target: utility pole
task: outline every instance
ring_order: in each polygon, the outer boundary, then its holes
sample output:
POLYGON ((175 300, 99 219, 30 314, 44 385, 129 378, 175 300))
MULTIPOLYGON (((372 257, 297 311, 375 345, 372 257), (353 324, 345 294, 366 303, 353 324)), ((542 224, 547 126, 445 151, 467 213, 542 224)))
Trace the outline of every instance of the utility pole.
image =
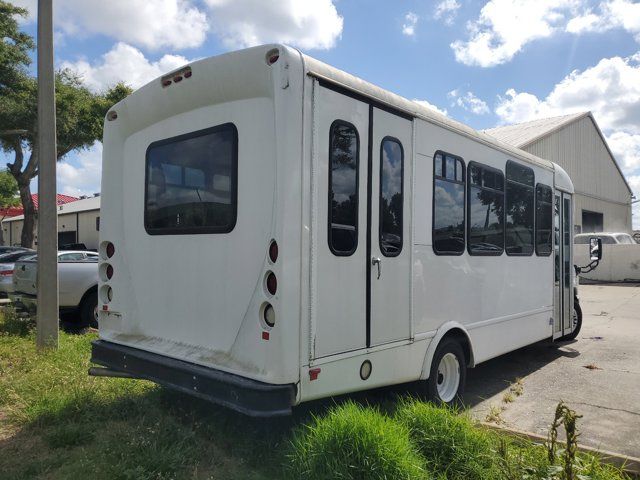
POLYGON ((38 228, 37 329, 36 342, 39 349, 47 347, 58 348, 58 316, 57 225, 56 179, 56 163, 57 155, 56 132, 55 88, 53 54, 53 23, 52 0, 38 0, 37 31, 37 52, 38 110, 37 133, 39 166, 38 183, 39 206, 38 213, 38 228))

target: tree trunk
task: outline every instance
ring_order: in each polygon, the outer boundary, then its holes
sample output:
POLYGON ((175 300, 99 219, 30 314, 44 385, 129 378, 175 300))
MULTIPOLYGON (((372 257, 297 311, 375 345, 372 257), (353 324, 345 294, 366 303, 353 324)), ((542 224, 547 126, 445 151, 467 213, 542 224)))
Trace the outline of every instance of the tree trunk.
POLYGON ((24 211, 24 217, 21 236, 21 247, 33 248, 34 239, 35 217, 36 216, 35 207, 32 198, 30 188, 30 181, 25 182, 27 183, 21 182, 18 183, 21 201, 24 211))

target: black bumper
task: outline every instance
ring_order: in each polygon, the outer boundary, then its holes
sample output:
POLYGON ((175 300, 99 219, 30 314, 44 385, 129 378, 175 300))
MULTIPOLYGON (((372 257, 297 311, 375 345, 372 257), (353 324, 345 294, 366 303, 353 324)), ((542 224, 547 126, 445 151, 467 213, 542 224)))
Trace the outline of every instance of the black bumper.
POLYGON ((237 375, 125 346, 102 340, 92 341, 92 354, 91 361, 115 371, 123 372, 135 377, 149 380, 159 384, 221 405, 251 416, 266 417, 290 415, 296 396, 296 388, 294 384, 276 385, 257 381, 237 375))

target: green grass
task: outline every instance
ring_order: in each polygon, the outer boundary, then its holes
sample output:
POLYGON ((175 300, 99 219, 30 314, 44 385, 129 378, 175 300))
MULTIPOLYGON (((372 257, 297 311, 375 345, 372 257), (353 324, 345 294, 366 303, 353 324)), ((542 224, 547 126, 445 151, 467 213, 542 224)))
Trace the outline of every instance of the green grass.
POLYGON ((423 468, 424 462, 417 453, 409 438, 409 432, 405 426, 380 413, 377 409, 358 405, 351 401, 334 408, 324 417, 316 418, 309 424, 304 426, 294 438, 291 459, 291 477, 296 478, 326 480, 341 479, 359 479, 382 480, 386 479, 415 480, 430 478, 423 468))
MULTIPOLYGON (((339 407, 329 401, 297 409, 291 418, 267 420, 249 418, 200 400, 166 390, 146 381, 88 377, 90 343, 96 334, 74 335, 60 332, 60 349, 36 352, 32 324, 9 313, 0 316, 0 476, 2 480, 25 479, 227 479, 376 479, 518 479, 563 480, 561 465, 548 465, 547 450, 542 446, 506 438, 479 428, 467 416, 412 400, 391 401, 377 407, 363 406, 351 401, 339 407)), ((578 456, 574 470, 585 478, 596 480, 613 480, 622 478, 619 472, 587 456, 578 456)))

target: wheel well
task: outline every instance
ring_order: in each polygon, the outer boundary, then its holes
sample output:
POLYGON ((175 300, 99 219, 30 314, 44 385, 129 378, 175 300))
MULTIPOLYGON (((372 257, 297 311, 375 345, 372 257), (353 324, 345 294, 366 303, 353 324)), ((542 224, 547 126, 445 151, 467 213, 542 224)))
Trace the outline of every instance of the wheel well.
POLYGON ((83 295, 78 306, 80 308, 88 296, 92 294, 92 293, 96 293, 97 294, 98 289, 97 285, 93 285, 95 286, 90 287, 83 295))
POLYGON ((466 333, 462 330, 458 328, 454 328, 450 330, 442 337, 441 342, 446 339, 449 338, 455 339, 461 346, 463 350, 465 356, 466 364, 470 367, 474 365, 473 354, 470 341, 466 333))

